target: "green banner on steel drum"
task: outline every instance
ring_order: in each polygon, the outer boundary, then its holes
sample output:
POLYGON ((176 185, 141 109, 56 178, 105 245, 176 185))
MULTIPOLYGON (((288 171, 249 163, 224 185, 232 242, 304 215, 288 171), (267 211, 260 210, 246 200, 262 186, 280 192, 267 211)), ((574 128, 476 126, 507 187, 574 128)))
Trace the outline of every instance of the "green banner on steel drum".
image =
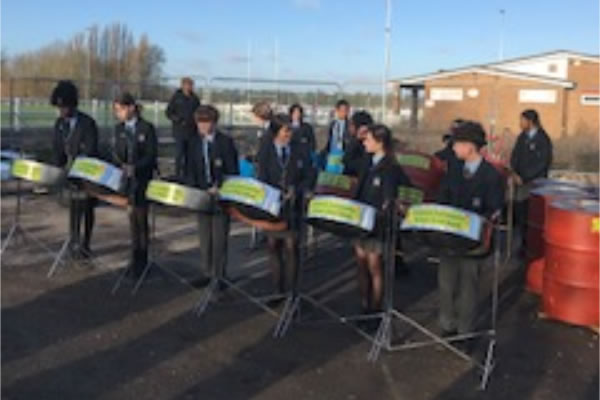
POLYGON ((474 241, 480 241, 485 220, 477 214, 469 211, 448 206, 433 204, 423 204, 410 207, 405 218, 402 223, 401 229, 405 231, 431 231, 447 233, 465 238, 474 241))
POLYGON ((418 154, 409 154, 399 153, 396 157, 398 163, 402 166, 417 168, 427 170, 430 168, 431 162, 429 158, 418 154))
POLYGON ((200 211, 209 211, 211 204, 211 196, 205 191, 175 183, 161 180, 151 180, 146 190, 146 196, 149 200, 166 205, 200 211))
POLYGON ((351 176, 336 174, 324 171, 319 173, 317 180, 317 185, 334 187, 346 191, 351 189, 352 185, 352 180, 351 176))
POLYGON ((269 214, 273 217, 279 217, 281 206, 281 192, 280 190, 253 178, 237 176, 230 176, 225 179, 219 191, 219 197, 221 201, 236 203, 251 207, 269 214))
POLYGON ((75 178, 84 180, 109 189, 117 193, 121 189, 123 181, 123 174, 122 170, 107 162, 94 158, 81 156, 75 159, 68 173, 68 178, 75 178))
POLYGON ((367 233, 373 231, 375 225, 376 209, 370 205, 347 199, 334 196, 315 196, 309 203, 307 213, 307 218, 309 222, 326 230, 334 232, 332 233, 354 235, 360 233, 367 233))
POLYGON ((424 198, 424 192, 417 188, 406 186, 399 186, 397 196, 398 200, 404 203, 411 204, 419 204, 423 202, 424 198))
POLYGON ((55 184, 60 178, 62 174, 62 170, 56 167, 31 160, 23 159, 15 159, 12 164, 12 176, 28 181, 42 184, 51 185, 55 184))

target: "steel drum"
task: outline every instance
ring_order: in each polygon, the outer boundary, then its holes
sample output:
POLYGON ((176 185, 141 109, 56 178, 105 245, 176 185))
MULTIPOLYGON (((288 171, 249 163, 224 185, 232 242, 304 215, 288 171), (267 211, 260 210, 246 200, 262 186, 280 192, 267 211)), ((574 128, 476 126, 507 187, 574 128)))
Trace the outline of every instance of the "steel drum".
POLYGON ((309 224, 319 229, 344 237, 356 237, 365 236, 374 231, 377 213, 375 208, 369 205, 356 201, 335 196, 323 195, 316 196, 309 202, 306 217, 309 224))
POLYGON ((398 186, 397 199, 404 204, 410 205, 419 204, 424 201, 424 193, 421 189, 413 187, 407 186, 398 186))
POLYGON ((219 200, 227 212, 235 218, 248 224, 264 230, 277 231, 285 230, 288 224, 280 217, 282 205, 281 202, 281 190, 253 178, 237 176, 229 176, 224 181, 219 190, 219 200))
POLYGON ((63 174, 61 169, 50 165, 27 159, 15 159, 12 163, 11 172, 12 176, 27 181, 43 185, 51 186, 59 182, 63 174))
POLYGON ((396 158, 398 163, 409 178, 413 185, 422 191, 426 201, 434 201, 436 196, 443 176, 445 172, 445 166, 444 162, 434 156, 416 151, 402 149, 396 153, 396 158))
POLYGON ((325 171, 330 173, 337 174, 342 174, 344 170, 344 165, 342 161, 344 153, 338 149, 327 154, 325 169, 325 171))
POLYGON ((118 206, 126 206, 128 203, 128 199, 123 192, 125 188, 125 177, 122 170, 111 164, 96 158, 81 156, 75 159, 67 175, 69 179, 81 183, 84 190, 93 196, 118 206))
POLYGON ((492 226, 484 217, 470 211, 444 205, 434 204, 421 204, 410 207, 401 225, 400 230, 411 236, 411 238, 431 247, 438 249, 441 253, 449 255, 480 256, 486 255, 490 251, 492 226))
POLYGON ((314 192, 320 195, 334 195, 346 198, 352 197, 357 185, 357 179, 346 175, 336 174, 324 171, 318 174, 317 180, 314 192))
POLYGON ((213 207, 212 197, 208 192, 176 183, 163 180, 151 180, 146 190, 146 199, 165 205, 197 211, 211 211, 213 207))
POLYGON ((11 179, 12 175, 12 166, 10 162, 6 161, 0 161, 0 180, 4 181, 7 180, 11 179))

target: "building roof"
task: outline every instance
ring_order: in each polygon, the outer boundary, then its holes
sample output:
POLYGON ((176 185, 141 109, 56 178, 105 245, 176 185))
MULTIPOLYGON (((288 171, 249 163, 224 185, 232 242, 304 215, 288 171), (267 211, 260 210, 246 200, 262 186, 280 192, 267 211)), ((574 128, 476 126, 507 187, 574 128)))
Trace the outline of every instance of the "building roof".
POLYGON ((425 80, 429 80, 469 73, 502 76, 525 80, 530 80, 548 84, 555 85, 567 88, 572 88, 576 85, 570 80, 556 78, 501 68, 505 65, 523 62, 527 62, 541 60, 549 58, 568 58, 577 59, 595 62, 600 62, 600 56, 581 53, 564 50, 557 50, 538 54, 509 59, 503 61, 477 65, 473 65, 447 70, 440 70, 436 72, 392 80, 391 82, 404 86, 409 86, 424 85, 425 80))

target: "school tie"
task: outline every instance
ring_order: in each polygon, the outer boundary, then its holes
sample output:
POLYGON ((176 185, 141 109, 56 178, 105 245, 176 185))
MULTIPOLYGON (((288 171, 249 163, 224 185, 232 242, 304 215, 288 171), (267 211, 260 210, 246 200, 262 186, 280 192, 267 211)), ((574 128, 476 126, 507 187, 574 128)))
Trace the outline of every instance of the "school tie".
POLYGON ((287 164, 288 156, 288 152, 287 147, 282 147, 281 150, 280 157, 281 165, 284 166, 287 164))
POLYGON ((212 163, 211 164, 212 156, 212 142, 207 140, 206 141, 205 148, 205 152, 204 156, 206 180, 208 185, 211 185, 213 180, 212 163))

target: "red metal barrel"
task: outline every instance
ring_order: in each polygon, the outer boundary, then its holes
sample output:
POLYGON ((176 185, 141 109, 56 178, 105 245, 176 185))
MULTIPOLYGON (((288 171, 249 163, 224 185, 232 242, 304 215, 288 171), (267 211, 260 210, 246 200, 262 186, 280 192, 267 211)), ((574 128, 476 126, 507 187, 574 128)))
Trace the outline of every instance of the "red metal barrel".
POLYGON ((435 200, 440 184, 442 178, 445 172, 445 166, 444 162, 434 156, 424 153, 412 150, 402 149, 396 153, 397 160, 414 186, 422 190, 424 194, 424 201, 431 201, 435 200))
POLYGON ((566 197, 586 197, 587 193, 583 190, 574 185, 557 181, 546 180, 530 192, 528 207, 527 236, 527 290, 536 294, 542 294, 545 248, 543 234, 545 228, 547 211, 548 205, 555 199, 566 197))
POLYGON ((564 198, 553 201, 548 208, 547 220, 545 232, 546 252, 546 261, 542 296, 543 304, 543 310, 548 317, 577 325, 592 326, 598 326, 600 321, 599 300, 599 237, 600 223, 599 214, 600 202, 596 199, 586 199, 564 198))

